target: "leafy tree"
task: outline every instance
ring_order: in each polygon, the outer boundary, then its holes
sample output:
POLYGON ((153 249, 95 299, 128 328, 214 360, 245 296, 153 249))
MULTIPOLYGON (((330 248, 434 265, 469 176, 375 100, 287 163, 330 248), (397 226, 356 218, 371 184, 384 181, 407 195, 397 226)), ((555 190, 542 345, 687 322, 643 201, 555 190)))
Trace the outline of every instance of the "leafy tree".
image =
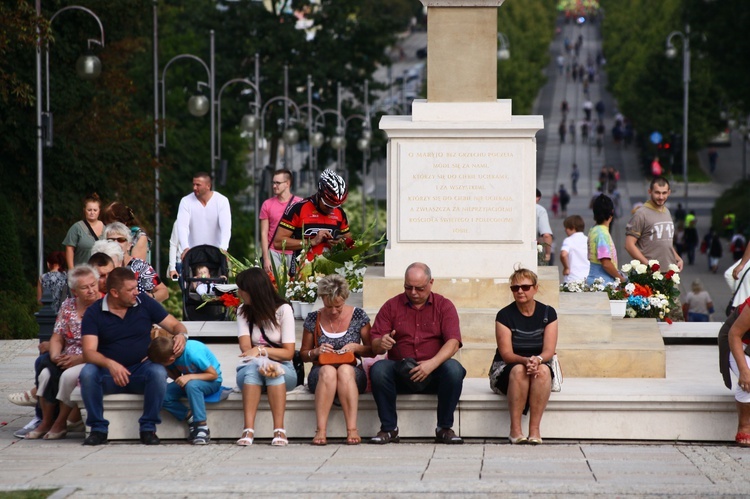
POLYGON ((518 114, 529 114, 538 92, 546 81, 543 71, 549 62, 549 45, 553 37, 556 13, 554 0, 533 0, 522 2, 506 2, 498 10, 498 31, 506 35, 510 43, 511 59, 498 62, 498 98, 513 98, 513 113, 518 114))
MULTIPOLYGON (((683 31, 688 14, 685 0, 666 0, 659 2, 636 0, 627 3, 604 0, 602 4, 606 11, 602 29, 610 89, 617 98, 621 111, 633 121, 642 139, 656 129, 666 136, 671 133, 680 134, 682 130, 683 114, 682 56, 668 59, 665 54, 665 40, 673 30, 683 31)), ((691 75, 689 105, 689 127, 688 148, 693 151, 703 147, 709 138, 715 134, 719 126, 719 101, 716 97, 722 93, 716 82, 716 73, 696 42, 700 37, 701 25, 692 25, 691 46, 691 75)), ((680 55, 682 50, 681 40, 677 36, 672 40, 680 55)))

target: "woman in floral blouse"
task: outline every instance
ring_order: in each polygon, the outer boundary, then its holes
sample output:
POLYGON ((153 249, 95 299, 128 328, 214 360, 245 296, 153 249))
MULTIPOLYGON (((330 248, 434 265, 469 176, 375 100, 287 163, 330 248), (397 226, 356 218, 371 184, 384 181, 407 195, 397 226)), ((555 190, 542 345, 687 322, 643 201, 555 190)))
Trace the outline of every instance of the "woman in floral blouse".
POLYGON ((68 273, 68 285, 74 297, 65 300, 60 308, 50 342, 49 359, 44 361, 39 376, 38 392, 43 415, 42 422, 36 430, 25 435, 26 439, 61 439, 67 435, 67 418, 75 407, 70 398, 71 392, 77 385, 79 373, 85 364, 83 360, 81 340, 81 323, 83 315, 87 308, 99 299, 98 283, 99 273, 87 264, 76 267, 68 273), (59 404, 59 416, 54 420, 55 410, 59 404))

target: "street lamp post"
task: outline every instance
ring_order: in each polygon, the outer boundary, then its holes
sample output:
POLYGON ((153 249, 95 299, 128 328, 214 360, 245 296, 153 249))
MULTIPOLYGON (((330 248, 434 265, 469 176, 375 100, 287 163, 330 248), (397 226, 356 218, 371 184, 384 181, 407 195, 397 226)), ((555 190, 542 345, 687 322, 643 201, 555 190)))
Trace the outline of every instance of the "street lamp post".
MULTIPOLYGON (((38 272, 40 276, 44 271, 43 202, 43 147, 52 147, 52 115, 50 108, 49 59, 49 43, 47 42, 45 49, 45 56, 44 77, 46 85, 46 111, 42 112, 43 103, 42 94, 42 43, 40 30, 37 26, 36 67, 36 111, 37 133, 37 203, 38 215, 37 220, 38 242, 38 272)), ((101 71, 101 63, 97 56, 88 54, 79 58, 76 65, 77 74, 83 79, 88 80, 97 78, 101 71)), ((60 13, 70 10, 77 10, 87 13, 95 19, 100 29, 100 40, 88 39, 88 49, 93 43, 104 47, 104 32, 102 23, 98 16, 88 8, 74 5, 62 8, 53 14, 49 21, 50 25, 60 13)), ((36 0, 35 4, 37 17, 42 17, 41 0, 36 0)))
POLYGON ((688 176, 688 115, 690 70, 690 45, 689 41, 690 29, 689 25, 685 25, 685 32, 675 31, 669 34, 666 40, 666 53, 667 57, 672 58, 676 56, 676 49, 672 43, 672 39, 676 36, 682 38, 683 58, 683 83, 684 87, 683 110, 683 118, 682 165, 684 184, 684 193, 685 209, 688 210, 689 200, 688 191, 689 187, 688 176))
MULTIPOLYGON (((159 160, 160 148, 166 148, 166 126, 159 121, 166 118, 166 74, 169 67, 178 60, 187 59, 196 61, 206 70, 209 81, 211 100, 208 104, 213 101, 214 89, 213 65, 214 57, 214 31, 210 30, 210 67, 200 58, 191 54, 181 54, 174 57, 167 62, 161 73, 161 78, 156 77, 154 98, 155 102, 154 132, 155 136, 155 169, 154 173, 155 183, 154 201, 155 219, 155 268, 160 272, 161 240, 161 220, 159 203, 160 199, 160 165, 159 160)), ((205 97, 196 100, 194 95, 188 103, 190 112, 195 115, 199 110, 205 115, 205 97)), ((214 131, 214 113, 211 112, 211 164, 212 178, 214 175, 215 146, 214 131)), ((156 5, 154 5, 154 46, 155 74, 158 75, 157 32, 157 26, 156 5)))

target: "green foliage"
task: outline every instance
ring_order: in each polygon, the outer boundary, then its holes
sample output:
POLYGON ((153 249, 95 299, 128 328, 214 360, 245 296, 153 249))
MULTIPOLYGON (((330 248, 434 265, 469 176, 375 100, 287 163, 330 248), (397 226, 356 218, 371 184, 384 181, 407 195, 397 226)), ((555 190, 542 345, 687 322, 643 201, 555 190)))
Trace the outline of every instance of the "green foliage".
POLYGON ((178 284, 175 282, 170 282, 167 286, 170 294, 168 299, 161 303, 164 307, 171 315, 175 316, 178 320, 182 320, 182 306, 183 308, 182 294, 178 284))
POLYGON ((555 21, 557 14, 555 8, 556 0, 527 0, 523 2, 506 2, 498 10, 498 31, 506 35, 510 44, 511 59, 498 62, 498 98, 508 98, 513 100, 513 114, 529 114, 539 90, 547 80, 544 72, 549 60, 549 45, 554 34, 555 21))
POLYGON ((715 202, 711 216, 711 225, 721 232, 723 216, 728 212, 733 212, 736 216, 736 227, 746 233, 750 225, 750 198, 747 196, 750 189, 750 180, 740 180, 722 194, 715 202))
POLYGON ((0 233, 4 234, 3 243, 4 248, 3 256, 0 260, 0 339, 23 338, 34 338, 38 332, 38 327, 33 314, 37 307, 35 289, 18 274, 21 267, 21 252, 16 227, 15 217, 5 197, 0 197, 0 233))
MULTIPOLYGON (((602 4, 606 11, 602 28, 610 89, 618 100, 620 110, 634 122, 643 137, 658 129, 666 138, 673 134, 681 134, 683 129, 683 41, 676 35, 672 40, 678 55, 673 59, 666 58, 665 47, 667 36, 674 31, 684 32, 686 23, 695 15, 694 21, 691 25, 691 68, 689 94, 689 127, 688 147, 693 151, 703 148, 708 140, 717 133, 721 125, 720 114, 724 92, 720 84, 722 72, 731 72, 734 86, 739 86, 730 67, 718 68, 705 53, 702 41, 706 25, 701 19, 707 3, 688 0, 665 0, 658 2, 635 0, 628 2, 604 0, 602 4), (692 3, 700 3, 700 15, 691 7, 692 3)), ((740 33, 718 32, 714 35, 724 40, 740 33)), ((718 5, 707 10, 716 11, 723 2, 714 2, 718 5)))
MULTIPOLYGON (((167 260, 168 238, 180 198, 188 193, 193 172, 211 169, 209 116, 193 117, 185 108, 199 81, 208 81, 204 68, 194 61, 181 60, 170 66, 165 81, 167 145, 154 160, 152 2, 145 0, 60 0, 42 3, 41 36, 47 36, 47 20, 61 8, 78 3, 99 15, 106 33, 105 48, 93 47, 103 64, 102 75, 95 81, 80 81, 74 71, 76 59, 85 51, 86 39, 99 37, 99 27, 92 17, 78 10, 67 10, 53 20, 50 33, 50 109, 54 116, 54 146, 43 149, 44 253, 60 249, 67 229, 81 217, 81 200, 94 191, 107 203, 116 199, 132 207, 145 230, 154 238, 154 170, 158 165, 161 174, 162 262, 167 260)), ((207 2, 200 0, 162 0, 157 3, 159 19, 159 72, 178 54, 192 54, 209 63, 209 30, 215 30, 216 90, 233 78, 254 78, 254 53, 260 54, 262 101, 284 94, 282 65, 289 64, 289 96, 300 104, 307 102, 304 89, 308 73, 315 83, 315 104, 324 109, 336 108, 336 82, 341 82, 346 95, 361 102, 364 81, 369 79, 373 93, 377 88, 371 77, 377 66, 388 63, 385 49, 407 25, 415 7, 412 0, 324 0, 307 15, 319 26, 315 39, 307 42, 304 31, 295 29, 296 18, 292 13, 268 13, 261 2, 207 2)), ((24 251, 16 274, 32 284, 37 277, 36 259, 37 219, 36 117, 33 90, 36 78, 34 51, 36 18, 31 1, 0 4, 0 17, 4 21, 0 36, 0 151, 0 177, 19 224, 13 228, 24 251)), ((250 255, 256 216, 245 208, 251 191, 253 146, 236 126, 254 98, 253 92, 243 96, 244 84, 227 85, 221 97, 221 158, 227 160, 226 184, 214 186, 231 200, 234 230, 230 250, 239 256, 250 255)), ((272 106, 266 112, 266 138, 274 144, 283 129, 276 125, 284 106, 272 106)), ((359 134, 361 125, 351 121, 347 163, 356 171, 362 161, 353 134, 359 134)), ((342 104, 346 117, 362 105, 348 96, 342 104)), ((329 144, 319 150, 322 161, 333 157, 329 144)), ((328 116, 324 132, 330 137, 336 123, 328 116)), ((294 0, 294 9, 305 9, 311 5, 307 0, 294 0)), ((373 144, 373 153, 385 140, 379 136, 373 144)), ((277 168, 276 157, 267 159, 277 168)))

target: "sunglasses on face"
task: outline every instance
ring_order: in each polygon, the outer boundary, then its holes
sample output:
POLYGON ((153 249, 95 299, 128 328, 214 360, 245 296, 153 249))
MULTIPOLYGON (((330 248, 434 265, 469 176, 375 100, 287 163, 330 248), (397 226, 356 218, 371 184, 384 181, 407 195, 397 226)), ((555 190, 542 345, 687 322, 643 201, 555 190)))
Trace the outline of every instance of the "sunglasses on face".
POLYGON ((404 285, 404 289, 408 292, 413 291, 421 292, 425 291, 427 286, 414 286, 404 285))
POLYGON ((108 241, 112 241, 120 243, 124 243, 127 242, 127 238, 123 237, 119 237, 117 238, 107 238, 108 241))
POLYGON ((275 186, 278 186, 283 184, 287 182, 285 181, 274 181, 271 183, 275 186))
POLYGON ((517 291, 522 290, 525 292, 529 291, 533 286, 534 285, 528 284, 524 284, 522 285, 512 285, 510 286, 510 290, 514 293, 519 292, 517 291))

